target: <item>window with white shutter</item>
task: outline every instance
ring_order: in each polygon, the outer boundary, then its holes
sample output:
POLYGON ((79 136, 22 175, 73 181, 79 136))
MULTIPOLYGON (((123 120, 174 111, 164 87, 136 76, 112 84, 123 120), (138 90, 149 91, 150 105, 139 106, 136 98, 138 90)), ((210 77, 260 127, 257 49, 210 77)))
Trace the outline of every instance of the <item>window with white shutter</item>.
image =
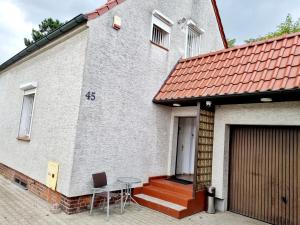
POLYGON ((187 27, 186 47, 186 58, 187 58, 199 55, 200 53, 201 36, 204 32, 204 31, 196 27, 195 23, 191 21, 189 21, 187 27))
POLYGON ((170 39, 171 27, 173 24, 173 22, 161 13, 156 10, 154 10, 152 16, 151 36, 151 42, 155 44, 167 49, 170 47, 170 39))

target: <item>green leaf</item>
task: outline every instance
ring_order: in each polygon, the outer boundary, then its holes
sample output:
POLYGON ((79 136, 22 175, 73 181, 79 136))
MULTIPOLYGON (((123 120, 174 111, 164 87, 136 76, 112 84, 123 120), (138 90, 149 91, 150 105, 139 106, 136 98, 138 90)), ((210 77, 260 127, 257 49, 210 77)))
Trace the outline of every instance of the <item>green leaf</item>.
POLYGON ((285 20, 285 21, 278 25, 275 31, 259 37, 255 38, 251 38, 247 40, 245 40, 246 43, 250 43, 258 41, 266 40, 272 38, 278 37, 284 35, 293 33, 298 32, 300 32, 300 18, 296 21, 294 22, 292 17, 291 14, 288 14, 285 20))
POLYGON ((234 47, 236 42, 236 39, 227 39, 227 43, 229 48, 234 47))
POLYGON ((46 18, 38 25, 39 29, 38 30, 32 29, 31 36, 31 40, 27 38, 24 38, 24 43, 27 47, 28 46, 41 39, 50 33, 65 24, 63 23, 56 19, 57 20, 55 20, 51 18, 46 18))

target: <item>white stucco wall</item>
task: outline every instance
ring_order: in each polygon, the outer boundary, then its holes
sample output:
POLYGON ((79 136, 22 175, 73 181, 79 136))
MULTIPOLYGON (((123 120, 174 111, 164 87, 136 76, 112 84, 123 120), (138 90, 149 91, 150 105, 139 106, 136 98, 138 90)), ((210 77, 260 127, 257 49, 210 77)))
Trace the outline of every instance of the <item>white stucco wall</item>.
POLYGON ((227 208, 228 195, 229 153, 229 147, 230 125, 281 125, 300 126, 300 102, 280 102, 278 103, 266 103, 250 104, 232 105, 216 106, 214 134, 213 160, 212 181, 212 185, 216 187, 216 197, 220 199, 217 201, 217 208, 224 212, 227 208))
POLYGON ((191 18, 207 31, 202 38, 202 53, 223 48, 221 37, 210 0, 197 1, 193 0, 153 0, 149 1, 131 0, 126 1, 105 14, 89 22, 89 40, 87 54, 87 63, 85 69, 77 134, 71 185, 71 195, 74 196, 87 194, 91 192, 91 174, 102 171, 107 172, 109 182, 115 181, 118 176, 132 176, 141 178, 145 183, 149 176, 165 175, 170 171, 169 156, 169 148, 171 113, 171 108, 153 104, 152 100, 175 64, 185 53, 185 45, 186 29, 176 23, 183 18, 191 18), (151 19, 153 10, 158 10, 174 22, 171 33, 171 44, 169 52, 150 43, 151 19), (122 20, 122 28, 118 31, 111 28, 114 14, 120 16, 122 20), (96 93, 96 101, 86 101, 85 94, 89 91, 96 93))
MULTIPOLYGON (((214 14, 212 3, 211 5, 211 0, 193 0, 194 4, 192 8, 192 14, 191 18, 196 22, 199 27, 205 31, 205 32, 201 37, 201 54, 207 53, 209 52, 213 52, 224 48, 223 41, 222 41, 217 22, 215 12, 214 14)), ((185 2, 184 0, 183 3, 185 2)))
POLYGON ((69 195, 69 188, 73 159, 74 142, 75 138, 79 107, 87 40, 87 29, 80 32, 76 30, 51 44, 38 51, 22 62, 12 66, 0 74, 0 162, 44 184, 46 183, 47 167, 48 160, 59 162, 59 167, 58 185, 57 190, 65 195, 69 195), (20 85, 33 81, 38 82, 38 86, 35 101, 34 113, 32 125, 31 142, 25 142, 17 140, 18 131, 24 92, 20 89, 20 85))

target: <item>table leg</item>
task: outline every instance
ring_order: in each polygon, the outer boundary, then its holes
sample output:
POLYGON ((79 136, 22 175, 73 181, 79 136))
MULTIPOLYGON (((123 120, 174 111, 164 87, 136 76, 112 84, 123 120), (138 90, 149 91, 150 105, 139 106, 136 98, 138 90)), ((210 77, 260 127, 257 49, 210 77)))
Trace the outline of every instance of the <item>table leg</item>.
POLYGON ((125 207, 128 200, 128 186, 126 183, 125 196, 126 196, 125 199, 123 207, 123 212, 125 209, 125 207))
POLYGON ((109 210, 110 204, 110 193, 111 192, 107 191, 107 219, 109 219, 109 212, 110 208, 109 210))
POLYGON ((132 193, 132 188, 133 187, 129 186, 129 203, 132 201, 139 206, 140 206, 138 202, 133 198, 132 193))
POLYGON ((131 196, 131 200, 136 204, 139 206, 141 205, 131 196))
POLYGON ((91 204, 90 211, 90 216, 92 213, 94 204, 95 192, 93 192, 91 204))
POLYGON ((123 214, 123 189, 121 189, 121 214, 123 214))

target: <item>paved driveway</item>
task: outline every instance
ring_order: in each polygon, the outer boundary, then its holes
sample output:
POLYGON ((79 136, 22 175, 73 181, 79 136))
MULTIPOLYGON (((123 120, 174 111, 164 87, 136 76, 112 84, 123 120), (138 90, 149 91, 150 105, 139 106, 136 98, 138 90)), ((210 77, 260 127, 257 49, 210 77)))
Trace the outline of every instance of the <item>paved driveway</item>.
POLYGON ((109 221, 106 221, 105 213, 97 210, 92 217, 86 212, 74 215, 67 215, 63 213, 55 214, 51 214, 49 211, 49 204, 40 199, 29 192, 21 189, 13 184, 9 181, 0 176, 0 225, 97 225, 101 224, 118 225, 201 225, 265 225, 263 223, 231 213, 218 213, 214 215, 210 215, 205 213, 200 213, 190 217, 180 220, 174 219, 146 208, 137 209, 137 206, 130 206, 122 216, 117 214, 118 208, 112 210, 117 211, 111 215, 109 221))

